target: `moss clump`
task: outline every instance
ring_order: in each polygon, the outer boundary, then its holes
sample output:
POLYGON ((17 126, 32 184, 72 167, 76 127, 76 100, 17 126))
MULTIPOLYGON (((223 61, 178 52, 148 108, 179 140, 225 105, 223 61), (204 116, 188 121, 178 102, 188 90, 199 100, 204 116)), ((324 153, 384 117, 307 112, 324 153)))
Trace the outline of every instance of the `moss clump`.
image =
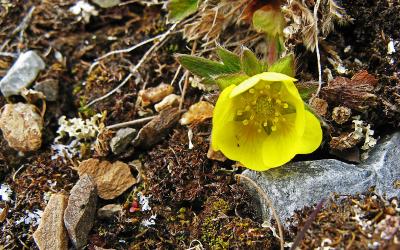
POLYGON ((229 202, 221 198, 211 197, 206 201, 204 210, 200 217, 198 223, 200 226, 200 237, 202 244, 207 244, 210 249, 220 249, 237 248, 241 249, 246 247, 255 248, 265 248, 269 249, 274 246, 271 240, 271 234, 268 229, 261 228, 253 221, 247 218, 243 219, 236 216, 231 215, 234 211, 234 203, 229 202))

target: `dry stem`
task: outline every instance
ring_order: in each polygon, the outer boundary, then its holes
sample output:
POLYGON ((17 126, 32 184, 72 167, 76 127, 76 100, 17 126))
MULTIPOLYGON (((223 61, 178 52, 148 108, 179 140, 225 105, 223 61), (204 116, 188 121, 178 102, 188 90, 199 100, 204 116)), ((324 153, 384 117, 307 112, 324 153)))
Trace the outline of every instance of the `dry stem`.
POLYGON ((124 80, 115 88, 106 94, 98 98, 97 98, 86 105, 85 108, 86 108, 94 104, 99 101, 103 100, 107 98, 116 92, 122 87, 126 84, 133 75, 133 73, 137 72, 137 71, 148 58, 151 53, 158 49, 160 44, 163 43, 168 36, 176 27, 179 23, 175 23, 170 27, 171 28, 161 35, 157 36, 160 39, 155 43, 154 43, 152 47, 146 52, 140 60, 135 66, 124 80))
POLYGON ((258 186, 258 184, 248 177, 241 174, 236 174, 235 177, 239 183, 240 179, 244 179, 254 187, 257 191, 264 199, 270 207, 274 218, 276 221, 278 229, 279 235, 280 245, 280 249, 283 250, 284 250, 284 238, 282 226, 280 222, 280 220, 277 214, 272 202, 269 198, 265 191, 258 186))

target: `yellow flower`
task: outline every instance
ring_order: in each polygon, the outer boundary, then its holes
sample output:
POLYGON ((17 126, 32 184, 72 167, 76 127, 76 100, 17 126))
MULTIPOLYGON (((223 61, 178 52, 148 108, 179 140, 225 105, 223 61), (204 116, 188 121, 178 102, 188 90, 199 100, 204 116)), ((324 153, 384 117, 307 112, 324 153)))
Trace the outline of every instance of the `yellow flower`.
POLYGON ((237 86, 231 85, 223 90, 216 104, 213 115, 212 146, 215 151, 221 151, 228 158, 242 163, 245 167, 255 170, 261 171, 280 166, 288 162, 297 154, 307 154, 317 150, 322 140, 322 132, 319 121, 313 114, 306 110, 303 102, 294 83, 295 79, 281 73, 265 72, 253 76, 244 81, 237 86))

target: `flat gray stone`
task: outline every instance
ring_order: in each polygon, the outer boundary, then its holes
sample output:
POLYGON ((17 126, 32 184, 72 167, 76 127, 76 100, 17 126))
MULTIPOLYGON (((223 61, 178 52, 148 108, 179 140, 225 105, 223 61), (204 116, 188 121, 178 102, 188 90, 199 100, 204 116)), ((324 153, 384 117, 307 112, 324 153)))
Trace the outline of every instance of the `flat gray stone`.
POLYGON ((137 133, 136 134, 136 129, 130 128, 124 128, 118 130, 115 136, 111 139, 110 143, 110 147, 112 152, 117 155, 121 153, 126 149, 129 144, 135 137, 137 133))
POLYGON ((45 64, 41 57, 34 51, 28 51, 21 54, 20 55, 17 60, 9 70, 5 76, 1 79, 0 84, 0 89, 3 95, 7 97, 14 95, 18 95, 22 89, 27 88, 35 79, 41 70, 45 69, 45 64))
POLYGON ((94 180, 87 174, 82 176, 71 190, 69 198, 67 207, 64 214, 64 222, 66 229, 67 227, 68 234, 72 242, 76 249, 82 249, 86 245, 89 233, 93 225, 96 212, 97 198, 97 191, 96 186, 94 180))
MULTIPOLYGON (((300 210, 306 206, 311 206, 320 202, 323 198, 327 198, 333 193, 352 195, 365 192, 370 188, 375 186, 375 191, 381 195, 385 195, 389 198, 397 196, 400 197, 400 189, 395 188, 394 183, 400 179, 400 132, 396 133, 381 140, 378 144, 369 154, 368 160, 358 165, 350 164, 332 159, 289 163, 284 166, 263 172, 258 172, 250 170, 246 170, 242 173, 257 183, 257 185, 265 191, 271 200, 282 223, 288 227, 286 220, 292 216, 296 210, 300 210)), ((260 197, 253 185, 244 179, 241 180, 253 196, 257 204, 260 204, 259 209, 264 220, 269 221, 271 217, 268 204, 260 197)))
POLYGON ((33 88, 37 91, 38 91, 42 92, 45 96, 46 97, 46 101, 56 101, 58 96, 59 88, 59 84, 57 80, 51 79, 49 79, 44 81, 36 83, 33 88))

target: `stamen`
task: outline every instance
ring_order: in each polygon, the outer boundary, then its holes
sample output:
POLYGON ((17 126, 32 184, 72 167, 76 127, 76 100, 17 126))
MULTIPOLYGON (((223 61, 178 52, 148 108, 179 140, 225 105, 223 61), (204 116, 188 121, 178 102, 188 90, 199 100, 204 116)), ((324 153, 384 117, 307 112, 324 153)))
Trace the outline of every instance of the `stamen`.
POLYGON ((246 119, 242 121, 243 125, 245 125, 245 126, 249 124, 249 121, 246 119))
POLYGON ((287 109, 289 107, 287 103, 284 103, 283 106, 284 109, 287 109))
POLYGON ((277 129, 277 127, 275 126, 271 126, 271 130, 274 131, 278 130, 277 129))
POLYGON ((256 131, 259 133, 263 132, 262 131, 260 128, 256 131))
POLYGON ((278 116, 277 118, 276 116, 273 120, 274 123, 277 123, 279 120, 278 116))
POLYGON ((269 84, 265 84, 265 88, 268 89, 270 89, 270 85, 269 84))
POLYGON ((243 115, 243 111, 242 110, 238 110, 237 113, 238 117, 239 116, 243 115))
POLYGON ((279 104, 277 105, 281 104, 281 100, 280 99, 276 99, 276 104, 279 104))
POLYGON ((254 94, 255 92, 255 91, 252 87, 249 91, 250 94, 254 94))
POLYGON ((251 108, 248 104, 245 108, 245 111, 250 111, 251 108))
POLYGON ((264 122, 263 125, 265 127, 269 126, 268 125, 268 122, 264 122))

